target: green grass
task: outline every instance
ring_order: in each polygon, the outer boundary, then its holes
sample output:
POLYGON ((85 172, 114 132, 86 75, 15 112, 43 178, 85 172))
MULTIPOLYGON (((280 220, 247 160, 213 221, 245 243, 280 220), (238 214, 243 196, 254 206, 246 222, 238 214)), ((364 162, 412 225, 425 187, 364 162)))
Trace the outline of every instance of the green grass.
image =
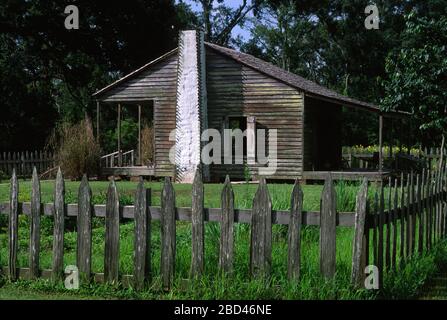
MULTIPOLYGON (((188 278, 191 256, 191 227, 189 222, 177 222, 176 279, 172 290, 167 293, 160 290, 160 225, 158 221, 152 221, 152 269, 154 277, 151 287, 139 294, 131 289, 111 287, 104 285, 94 285, 83 287, 74 295, 78 298, 88 297, 154 299, 337 299, 375 298, 375 292, 363 290, 355 290, 350 286, 353 228, 337 227, 337 273, 334 280, 324 280, 319 275, 319 228, 310 226, 305 227, 302 234, 302 261, 301 278, 299 284, 287 282, 286 275, 287 253, 287 226, 274 225, 273 229, 272 276, 269 283, 249 279, 249 254, 250 230, 248 224, 237 224, 235 236, 235 271, 232 279, 221 279, 215 272, 218 261, 219 227, 217 223, 206 223, 205 238, 205 273, 202 280, 185 289, 181 279, 188 278)), ((74 294, 64 289, 61 283, 55 285, 43 280, 33 282, 21 281, 17 284, 6 283, 0 291, 0 298, 9 295, 14 298, 14 290, 23 290, 33 296, 33 291, 53 299, 60 294, 62 298, 74 294)), ((120 230, 120 273, 125 274, 133 274, 133 221, 124 221, 120 230)), ((94 217, 92 266, 94 272, 102 272, 104 255, 104 219, 94 217)), ((52 217, 42 217, 40 268, 51 269, 52 233, 52 217)), ((342 211, 354 211, 358 184, 337 183, 337 210, 342 211)), ((278 210, 289 210, 292 184, 269 184, 268 188, 272 199, 272 208, 278 210)), ((76 256, 76 244, 75 219, 67 219, 64 246, 64 265, 75 264, 76 256)), ((29 218, 20 215, 19 226, 19 266, 24 267, 28 266, 29 218)), ((235 208, 251 208, 256 185, 233 185, 235 196, 235 208)), ((304 209, 310 211, 319 210, 322 185, 307 185, 302 187, 304 192, 304 209)), ((205 189, 205 207, 220 207, 221 184, 206 184, 205 189)), ((191 186, 175 184, 176 206, 187 207, 191 205, 191 186)), ((121 181, 117 183, 122 204, 132 204, 136 183, 121 181)), ((3 215, 0 227, 0 265, 7 265, 6 217, 3 215)), ((104 203, 109 182, 91 182, 94 203, 104 203)), ((54 181, 42 181, 41 186, 42 202, 52 202, 54 181)), ((66 181, 66 203, 75 203, 79 182, 66 181)), ((159 205, 162 182, 147 182, 146 186, 152 189, 152 205, 159 205)), ((19 201, 29 201, 31 191, 29 181, 20 181, 19 201)), ((9 184, 0 184, 0 202, 9 201, 9 184)), ((389 292, 399 292, 401 286, 389 292)), ((390 278, 393 284, 398 280, 390 278)))
MULTIPOLYGON (((279 210, 283 210, 288 208, 290 204, 290 194, 293 186, 290 184, 269 184, 269 189, 272 199, 272 203, 273 209, 279 210)), ((233 185, 235 196, 235 208, 252 208, 252 201, 258 185, 248 184, 233 185)), ((319 206, 319 198, 322 190, 322 186, 318 185, 303 186, 306 194, 304 205, 305 210, 318 210, 319 206)), ((205 184, 205 206, 216 208, 220 207, 220 195, 222 188, 222 184, 205 184)), ((121 203, 125 205, 133 203, 134 193, 136 189, 136 183, 127 181, 118 181, 117 186, 120 196, 121 203)), ((179 207, 187 207, 191 205, 191 185, 187 184, 174 184, 176 195, 176 205, 179 207)), ((109 183, 105 181, 91 181, 90 184, 93 194, 93 203, 105 203, 107 190, 109 183)), ((80 182, 75 181, 66 181, 66 203, 76 203, 78 190, 80 182)), ((42 181, 41 186, 42 202, 52 202, 54 190, 54 181, 42 181)), ((145 182, 146 188, 151 188, 152 192, 152 204, 156 206, 160 205, 160 195, 163 184, 160 182, 145 182)), ((31 185, 29 181, 19 181, 19 201, 24 202, 30 201, 31 191, 31 185)), ((0 202, 4 202, 9 201, 9 183, 0 183, 0 202)))

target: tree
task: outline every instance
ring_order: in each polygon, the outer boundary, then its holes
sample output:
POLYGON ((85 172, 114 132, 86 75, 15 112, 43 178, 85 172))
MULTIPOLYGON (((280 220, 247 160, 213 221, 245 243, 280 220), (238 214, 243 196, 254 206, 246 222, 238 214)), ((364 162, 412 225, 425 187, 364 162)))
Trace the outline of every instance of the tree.
POLYGON ((221 45, 230 45, 232 38, 232 30, 238 25, 244 26, 243 25, 247 16, 255 7, 255 0, 251 3, 247 0, 242 0, 242 3, 237 8, 233 8, 225 4, 225 0, 192 0, 200 5, 202 10, 199 22, 203 31, 204 31, 206 40, 221 45))
POLYGON ((417 12, 413 12, 406 17, 406 28, 402 35, 403 41, 402 47, 396 54, 390 54, 386 61, 386 71, 389 78, 383 82, 386 94, 382 102, 383 110, 402 110, 412 113, 412 121, 416 123, 420 131, 425 145, 430 145, 441 136, 444 144, 447 127, 447 17, 430 18, 418 17, 417 12))
MULTIPOLYGON (((7 0, 0 3, 0 28, 2 32, 0 39, 0 83, 6 83, 0 90, 4 90, 0 106, 11 110, 10 116, 19 113, 22 117, 15 119, 34 119, 32 123, 27 120, 28 132, 20 131, 22 136, 12 135, 18 132, 11 129, 1 132, 3 137, 0 149, 19 148, 42 148, 45 138, 38 134, 33 136, 34 140, 23 138, 30 132, 41 132, 45 136, 60 120, 75 123, 84 118, 85 113, 94 115, 95 103, 91 98, 92 93, 124 74, 128 73, 176 46, 178 32, 194 23, 195 18, 188 6, 177 4, 172 0, 127 0, 125 6, 121 3, 102 0, 94 1, 84 0, 62 1, 34 0, 25 1, 17 0, 7 0), (79 8, 80 30, 67 30, 64 26, 66 15, 63 10, 67 4, 74 4, 79 8), (14 55, 18 59, 11 65, 14 55), (8 92, 9 85, 13 91, 8 92)), ((19 123, 7 125, 19 128, 19 123)))
MULTIPOLYGON (((380 0, 374 1, 379 8, 380 30, 367 30, 364 26, 365 8, 370 2, 363 0, 293 0, 287 2, 278 0, 257 0, 255 15, 257 19, 252 30, 252 38, 247 45, 242 46, 243 50, 261 57, 291 71, 348 96, 373 103, 379 104, 385 93, 381 81, 386 76, 385 65, 386 57, 400 48, 402 44, 401 34, 405 28, 404 14, 416 9, 419 16, 438 17, 445 15, 447 4, 446 0, 380 0), (268 21, 265 16, 273 21, 268 21)), ((377 142, 377 117, 364 112, 354 112, 347 108, 343 113, 344 122, 343 131, 343 140, 347 145, 377 142)))

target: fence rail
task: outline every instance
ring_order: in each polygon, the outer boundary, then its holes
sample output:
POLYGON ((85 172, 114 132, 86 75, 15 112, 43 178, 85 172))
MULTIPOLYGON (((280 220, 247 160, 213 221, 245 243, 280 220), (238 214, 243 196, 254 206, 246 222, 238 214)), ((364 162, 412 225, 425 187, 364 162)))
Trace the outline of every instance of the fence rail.
POLYGON ((6 152, 0 153, 0 170, 3 174, 11 176, 15 168, 17 176, 31 176, 35 166, 38 172, 38 173, 42 173, 55 166, 55 161, 53 153, 42 151, 23 151, 21 152, 6 152))
POLYGON ((0 204, 0 212, 9 216, 9 264, 2 269, 11 279, 44 277, 58 280, 63 276, 64 217, 77 217, 77 249, 76 262, 81 274, 81 281, 87 283, 93 281, 113 283, 119 282, 140 289, 144 288, 152 279, 150 256, 152 249, 150 243, 152 220, 160 220, 161 242, 160 274, 163 290, 171 289, 175 273, 176 237, 176 220, 191 222, 192 239, 191 280, 203 274, 205 257, 204 250, 205 239, 204 226, 207 221, 219 222, 221 231, 219 250, 218 269, 224 273, 232 274, 234 259, 234 223, 250 223, 250 272, 253 277, 269 277, 272 266, 272 224, 288 225, 287 242, 288 246, 287 275, 290 280, 300 280, 301 256, 307 253, 301 250, 301 233, 303 225, 320 226, 320 275, 331 279, 336 271, 336 227, 341 226, 354 228, 352 264, 352 284, 361 287, 365 277, 364 268, 372 262, 379 268, 381 280, 385 271, 398 268, 414 255, 430 250, 436 241, 444 237, 446 232, 446 168, 439 172, 424 172, 421 176, 411 174, 389 182, 387 189, 383 184, 372 200, 368 197, 368 182, 364 180, 357 195, 355 212, 337 212, 335 188, 330 173, 325 182, 321 198, 321 208, 319 212, 307 212, 302 209, 303 193, 298 182, 294 185, 291 196, 291 208, 287 211, 272 211, 272 204, 265 179, 261 179, 250 210, 235 209, 233 190, 228 176, 223 187, 221 197, 221 208, 203 208, 204 190, 200 173, 195 177, 192 190, 192 208, 175 208, 175 191, 169 178, 165 178, 161 196, 161 207, 151 206, 151 190, 145 188, 142 180, 138 183, 135 195, 135 204, 131 206, 121 206, 115 181, 110 182, 105 205, 92 205, 92 193, 85 175, 80 185, 77 204, 65 204, 64 179, 59 169, 55 183, 55 199, 53 203, 42 204, 40 198, 39 179, 35 168, 32 180, 31 203, 18 202, 18 179, 14 170, 11 179, 10 202, 0 204), (123 218, 134 219, 134 275, 122 275, 119 270, 120 224, 123 218), (41 270, 39 262, 40 246, 40 220, 42 215, 54 216, 53 259, 51 270, 41 270), (92 216, 105 218, 105 233, 104 272, 94 274, 91 267, 92 255, 92 216), (18 214, 28 215, 32 226, 30 234, 29 268, 18 268, 18 214))

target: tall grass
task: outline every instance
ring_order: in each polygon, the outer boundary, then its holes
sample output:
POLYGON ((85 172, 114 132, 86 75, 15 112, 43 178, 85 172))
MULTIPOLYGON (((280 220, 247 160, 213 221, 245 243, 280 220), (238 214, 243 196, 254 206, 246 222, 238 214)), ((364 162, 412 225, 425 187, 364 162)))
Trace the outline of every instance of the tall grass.
POLYGON ((85 172, 89 176, 97 174, 99 169, 100 147, 94 136, 92 124, 90 119, 86 118, 77 124, 63 124, 56 129, 49 141, 47 148, 52 148, 55 152, 56 161, 63 171, 65 176, 69 178, 79 180, 85 172))

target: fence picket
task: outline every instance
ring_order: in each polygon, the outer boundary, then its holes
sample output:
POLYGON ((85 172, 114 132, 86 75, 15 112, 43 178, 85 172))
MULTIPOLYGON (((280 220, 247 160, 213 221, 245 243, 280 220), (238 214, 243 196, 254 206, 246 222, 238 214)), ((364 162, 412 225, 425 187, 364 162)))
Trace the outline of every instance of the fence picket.
POLYGON ((79 205, 78 205, 77 228, 77 265, 79 269, 81 281, 89 283, 91 279, 91 266, 92 244, 92 225, 91 227, 92 219, 92 206, 91 202, 92 194, 86 174, 84 175, 81 181, 78 194, 78 199, 79 205))
POLYGON ((231 273, 233 269, 234 251, 234 194, 231 185, 229 176, 227 174, 225 181, 222 191, 221 196, 221 227, 220 225, 221 233, 220 238, 219 261, 219 269, 224 272, 231 273))
POLYGON ((444 165, 443 169, 442 178, 442 186, 441 190, 443 193, 442 202, 443 200, 442 218, 443 216, 442 225, 442 237, 444 238, 446 235, 446 229, 447 219, 446 221, 447 215, 446 217, 447 211, 447 206, 446 187, 446 183, 447 183, 446 179, 447 169, 447 165, 444 165))
POLYGON ((398 181, 396 178, 394 181, 394 186, 393 191, 394 189, 393 204, 392 218, 393 224, 393 241, 392 239, 393 246, 391 260, 392 267, 394 271, 397 270, 397 262, 398 232, 398 225, 397 227, 399 217, 398 216, 399 211, 398 204, 399 199, 398 198, 398 181))
POLYGON ((17 280, 18 276, 17 264, 18 238, 18 201, 19 185, 15 169, 13 169, 12 174, 10 185, 10 203, 9 222, 8 226, 9 246, 9 277, 11 281, 17 280))
POLYGON ((119 197, 115 182, 113 179, 108 187, 105 220, 105 244, 104 275, 104 280, 109 283, 117 283, 119 275, 119 232, 120 226, 119 197))
POLYGON ((379 200, 377 190, 374 195, 374 210, 372 214, 373 222, 373 260, 375 265, 377 266, 378 264, 378 236, 379 216, 379 200))
POLYGON ((430 250, 431 246, 431 195, 432 197, 431 188, 431 184, 433 172, 430 169, 427 174, 426 189, 426 196, 427 194, 426 203, 426 246, 427 250, 430 250))
POLYGON ((412 213, 411 209, 411 205, 413 202, 413 195, 412 191, 413 177, 412 173, 407 175, 407 201, 406 206, 407 204, 406 217, 406 258, 410 258, 411 254, 411 250, 410 252, 411 246, 411 213, 412 213))
POLYGON ((400 217, 400 264, 402 265, 405 260, 405 245, 406 241, 405 234, 405 215, 406 215, 404 207, 406 202, 405 199, 404 175, 403 173, 402 173, 401 172, 400 189, 400 194, 401 206, 399 211, 400 217))
POLYGON ((41 204, 40 183, 39 179, 37 175, 37 170, 34 166, 32 178, 31 204, 30 227, 30 234, 29 257, 29 275, 31 279, 39 277, 39 267, 40 245, 40 224, 41 204))
POLYGON ((300 185, 298 180, 296 180, 292 191, 291 198, 290 220, 288 230, 288 265, 287 263, 288 279, 291 280, 298 280, 300 276, 301 254, 301 238, 302 216, 303 196, 303 192, 300 185))
POLYGON ((440 238, 441 214, 442 207, 441 190, 441 180, 442 170, 440 169, 439 168, 437 178, 437 182, 436 187, 437 185, 436 192, 437 196, 436 197, 437 206, 436 223, 436 240, 438 241, 440 238))
MULTIPOLYGON (((364 277, 364 270, 366 266, 366 255, 365 248, 367 245, 365 235, 365 225, 367 210, 368 184, 367 178, 365 179, 357 195, 356 204, 355 224, 353 249, 352 264, 351 280, 352 284, 358 288, 362 286, 364 277)), ((367 229, 366 232, 370 232, 367 229)))
POLYGON ((391 267, 391 238, 392 216, 392 185, 391 187, 392 182, 391 177, 389 177, 388 186, 388 190, 389 189, 387 202, 388 204, 388 210, 386 215, 384 218, 386 225, 386 237, 385 244, 386 242, 385 255, 385 262, 386 268, 390 269, 391 267))
POLYGON ((323 276, 327 278, 331 278, 335 275, 336 263, 336 194, 331 175, 329 174, 325 182, 322 195, 321 207, 320 212, 321 212, 320 219, 320 271, 323 276))
POLYGON ((53 249, 52 272, 52 276, 54 281, 62 279, 63 274, 64 270, 63 258, 64 254, 64 222, 66 213, 65 210, 65 186, 63 176, 60 168, 58 168, 55 185, 54 208, 54 220, 53 243, 53 249))
POLYGON ((175 271, 176 238, 175 206, 175 194, 173 186, 169 177, 165 177, 164 185, 161 196, 161 267, 162 285, 164 290, 169 290, 171 286, 174 277, 175 271))
POLYGON ((250 272, 253 277, 261 277, 270 275, 271 263, 272 226, 271 201, 265 179, 263 176, 260 180, 258 189, 253 200, 253 208, 251 220, 250 264, 250 272))
POLYGON ((434 173, 432 170, 430 177, 429 188, 430 192, 429 203, 429 225, 430 225, 428 237, 429 249, 431 249, 433 242, 433 219, 434 203, 433 199, 434 193, 434 188, 433 181, 434 173))
POLYGON ((384 249, 385 245, 384 240, 384 214, 385 216, 384 209, 384 188, 383 183, 382 181, 380 188, 379 202, 378 223, 379 223, 378 228, 378 256, 377 265, 379 272, 379 283, 381 284, 383 272, 385 268, 384 259, 384 249))
POLYGON ((410 249, 411 255, 414 255, 417 250, 416 243, 416 227, 417 223, 418 207, 418 203, 417 196, 420 180, 419 182, 420 177, 419 174, 416 174, 415 181, 413 179, 412 188, 412 199, 413 199, 411 207, 412 212, 411 217, 411 247, 410 249))
POLYGON ((190 277, 195 278, 199 277, 203 273, 204 267, 204 188, 202 180, 201 170, 200 169, 196 171, 192 187, 192 213, 191 217, 192 229, 192 257, 190 272, 190 277))
POLYGON ((134 230, 135 234, 134 239, 134 285, 137 290, 143 289, 148 281, 150 281, 151 269, 151 216, 149 211, 151 191, 145 189, 142 177, 140 177, 135 196, 134 213, 135 218, 134 221, 134 230))

